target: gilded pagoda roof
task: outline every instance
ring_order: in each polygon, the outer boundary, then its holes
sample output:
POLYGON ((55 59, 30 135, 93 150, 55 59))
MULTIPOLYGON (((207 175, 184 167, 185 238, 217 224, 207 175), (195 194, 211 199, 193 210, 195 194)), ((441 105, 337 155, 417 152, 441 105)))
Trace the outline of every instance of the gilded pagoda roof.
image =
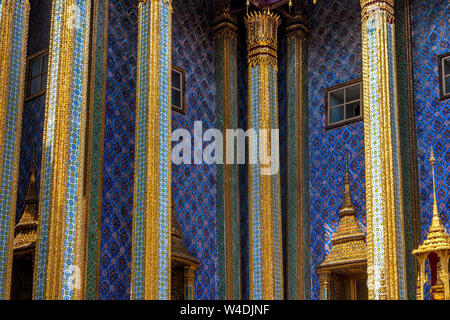
POLYGON ((341 218, 337 229, 332 238, 332 248, 330 253, 326 256, 324 262, 318 266, 318 269, 326 270, 328 268, 340 265, 349 265, 366 262, 366 246, 365 235, 357 224, 355 215, 356 213, 352 200, 350 189, 350 179, 348 167, 348 162, 346 159, 345 189, 343 205, 339 213, 341 218))
POLYGON ((31 174, 28 188, 27 193, 25 200, 25 207, 24 212, 21 218, 15 228, 14 249, 15 251, 19 251, 34 248, 36 244, 37 238, 38 216, 36 185, 35 169, 34 164, 31 169, 31 174))
POLYGON ((430 162, 432 166, 433 186, 433 195, 434 199, 433 206, 433 214, 432 221, 429 232, 426 238, 419 248, 413 251, 413 255, 427 254, 434 251, 443 250, 450 250, 450 237, 442 223, 438 212, 437 205, 435 182, 434 167, 435 160, 433 150, 431 150, 430 162))
POLYGON ((171 243, 172 259, 174 259, 178 262, 184 265, 189 265, 196 268, 198 267, 200 263, 198 259, 191 255, 187 249, 182 239, 183 235, 181 230, 179 227, 176 216, 172 206, 171 224, 172 222, 171 239, 171 243))

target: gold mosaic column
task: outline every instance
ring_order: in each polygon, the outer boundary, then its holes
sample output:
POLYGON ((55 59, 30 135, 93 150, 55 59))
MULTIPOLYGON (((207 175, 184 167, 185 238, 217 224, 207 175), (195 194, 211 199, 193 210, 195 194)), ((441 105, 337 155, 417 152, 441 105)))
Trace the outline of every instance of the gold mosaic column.
MULTIPOLYGON (((217 165, 217 196, 218 202, 217 209, 218 231, 218 250, 219 298, 224 299, 241 299, 241 264, 240 241, 239 190, 237 152, 237 148, 234 144, 234 150, 228 150, 226 145, 224 155, 224 164, 217 165), (226 161, 228 154, 233 154, 233 164, 226 161)), ((237 67, 237 20, 229 14, 229 10, 227 7, 222 14, 215 19, 215 47, 216 83, 217 125, 217 129, 225 134, 228 129, 237 129, 238 125, 237 80, 238 76, 237 67)))
POLYGON ((402 196, 401 192, 402 188, 398 118, 398 106, 397 89, 394 18, 394 0, 361 0, 362 14, 362 33, 364 128, 365 143, 367 234, 368 260, 368 286, 370 299, 380 299, 380 293, 381 289, 385 290, 387 299, 406 299, 405 256, 402 196), (382 277, 383 273, 385 277, 385 288, 382 288, 382 277))
POLYGON ((308 80, 307 67, 307 31, 306 22, 301 16, 297 16, 295 20, 286 27, 287 57, 287 65, 286 69, 287 77, 287 155, 287 175, 287 222, 286 226, 287 250, 287 294, 289 299, 307 299, 309 295, 309 248, 308 244, 309 232, 308 214, 309 210, 308 205, 309 201, 308 176, 308 124, 307 120, 308 108, 308 95, 307 84, 308 80))
POLYGON ((89 62, 89 47, 91 2, 83 0, 54 0, 52 7, 48 81, 47 85, 40 194, 38 239, 34 277, 34 299, 83 299, 85 295, 86 237, 85 197, 83 195, 84 160, 89 62))
POLYGON ((160 300, 170 299, 171 248, 170 244, 171 228, 171 159, 170 153, 171 137, 171 37, 172 30, 171 21, 172 8, 170 0, 140 0, 139 6, 137 85, 136 130, 134 189, 133 238, 131 289, 131 299, 160 300))
POLYGON ((279 157, 278 140, 276 145, 272 145, 271 137, 273 133, 270 129, 278 129, 277 60, 277 30, 280 23, 279 17, 267 10, 247 14, 245 21, 247 28, 247 39, 249 67, 248 124, 249 129, 253 129, 257 131, 255 145, 250 141, 250 157, 256 160, 254 164, 249 163, 249 268, 250 277, 249 281, 250 299, 283 299, 283 274, 282 251, 280 189, 279 172, 270 175, 263 171, 268 167, 263 162, 263 155, 271 155, 272 148, 277 147, 276 157, 279 157), (260 133, 260 129, 269 131, 265 140, 260 133))
POLYGON ((22 115, 24 96, 24 89, 28 32, 28 19, 30 7, 28 0, 1 0, 0 5, 0 135, 0 299, 9 299, 11 283, 11 273, 13 253, 13 231, 15 222, 19 159, 22 115))

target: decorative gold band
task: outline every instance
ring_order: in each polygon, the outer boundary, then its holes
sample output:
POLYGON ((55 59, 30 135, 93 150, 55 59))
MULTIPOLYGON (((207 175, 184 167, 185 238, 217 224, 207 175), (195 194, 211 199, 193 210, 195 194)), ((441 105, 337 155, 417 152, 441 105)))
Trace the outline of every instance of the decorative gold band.
POLYGON ((371 16, 381 13, 387 14, 389 24, 392 23, 394 18, 394 0, 361 0, 361 6, 362 10, 361 15, 363 21, 366 20, 371 16))
POLYGON ((279 16, 269 11, 257 11, 248 14, 245 19, 245 23, 248 31, 247 36, 248 56, 250 66, 253 66, 259 63, 263 63, 268 62, 270 65, 277 66, 277 49, 278 43, 277 34, 277 30, 281 22, 279 16))

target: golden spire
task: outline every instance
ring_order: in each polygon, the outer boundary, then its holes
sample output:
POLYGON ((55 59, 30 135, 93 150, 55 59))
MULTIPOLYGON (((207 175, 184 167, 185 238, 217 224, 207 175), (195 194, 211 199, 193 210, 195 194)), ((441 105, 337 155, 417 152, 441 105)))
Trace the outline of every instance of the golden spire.
POLYGON ((436 191, 435 176, 434 167, 435 159, 432 147, 429 161, 432 167, 433 191, 433 205, 432 209, 433 213, 432 222, 430 228, 429 233, 423 244, 419 246, 419 248, 413 251, 413 254, 417 254, 425 252, 431 252, 435 250, 444 249, 450 249, 450 238, 443 225, 439 216, 437 204, 436 191))
POLYGON ((326 257, 323 263, 319 267, 321 268, 333 265, 342 264, 349 264, 357 262, 361 262, 366 260, 366 250, 365 235, 356 223, 356 212, 353 205, 350 184, 350 178, 348 160, 348 156, 345 154, 345 174, 344 199, 342 207, 339 212, 341 219, 338 227, 332 238, 332 248, 330 253, 326 257))
POLYGON ((38 214, 38 210, 37 206, 38 202, 36 190, 36 183, 35 170, 34 159, 31 168, 30 179, 27 192, 25 199, 25 207, 23 215, 18 223, 15 228, 16 235, 14 241, 14 250, 22 250, 32 248, 35 246, 37 238, 38 214))
POLYGON ((435 175, 435 167, 434 169, 435 159, 433 149, 431 146, 431 152, 429 161, 432 167, 432 171, 433 189, 433 208, 432 206, 433 213, 432 222, 432 226, 437 227, 442 226, 442 224, 438 213, 437 202, 436 194, 435 175))
POLYGON ((345 176, 344 180, 345 184, 344 191, 344 200, 343 209, 354 209, 350 190, 350 182, 349 167, 348 154, 345 154, 345 176))

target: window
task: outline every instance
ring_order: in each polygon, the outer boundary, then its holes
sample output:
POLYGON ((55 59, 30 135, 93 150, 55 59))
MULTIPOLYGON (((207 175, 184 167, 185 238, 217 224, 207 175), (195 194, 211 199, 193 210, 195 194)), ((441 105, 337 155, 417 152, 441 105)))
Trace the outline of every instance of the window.
POLYGON ((27 83, 27 90, 26 99, 29 100, 37 97, 45 93, 47 81, 48 61, 48 50, 44 50, 28 58, 27 83))
POLYGON ((439 57, 439 68, 440 84, 440 88, 441 98, 442 100, 450 98, 450 53, 445 54, 439 57))
POLYGON ((185 115, 185 74, 184 70, 176 66, 172 66, 172 109, 185 115))
POLYGON ((362 104, 361 100, 362 92, 361 80, 357 80, 334 87, 326 90, 326 129, 330 129, 336 127, 352 122, 362 120, 362 104))

